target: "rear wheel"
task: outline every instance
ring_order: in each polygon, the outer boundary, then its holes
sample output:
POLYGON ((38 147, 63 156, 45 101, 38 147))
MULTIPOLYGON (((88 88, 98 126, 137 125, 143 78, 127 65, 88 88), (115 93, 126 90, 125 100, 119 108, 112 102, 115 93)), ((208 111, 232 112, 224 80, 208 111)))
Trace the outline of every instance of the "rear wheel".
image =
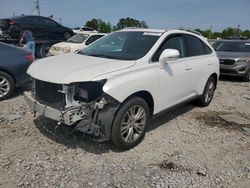
POLYGON ((50 46, 49 44, 41 44, 43 45, 39 45, 37 48, 36 52, 36 56, 39 58, 41 58, 49 56, 49 52, 50 46))
POLYGON ((138 97, 133 97, 125 102, 121 107, 115 117, 112 128, 111 134, 112 140, 115 146, 119 149, 126 150, 134 147, 140 143, 143 140, 147 126, 149 117, 149 108, 146 102, 142 98, 138 97))
POLYGON ((3 100, 11 96, 13 93, 15 89, 15 86, 14 81, 12 77, 5 73, 0 71, 0 100, 3 100))
POLYGON ((204 89, 203 93, 197 101, 197 104, 202 107, 208 106, 212 100, 216 86, 216 82, 214 77, 210 77, 207 82, 204 89))

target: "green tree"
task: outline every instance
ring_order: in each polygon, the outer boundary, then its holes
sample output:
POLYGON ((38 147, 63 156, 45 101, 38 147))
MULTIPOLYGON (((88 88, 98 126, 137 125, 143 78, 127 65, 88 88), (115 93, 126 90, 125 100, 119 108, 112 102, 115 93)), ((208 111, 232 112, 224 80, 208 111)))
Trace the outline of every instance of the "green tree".
POLYGON ((115 26, 114 29, 122 29, 128 27, 135 27, 148 28, 148 26, 146 22, 144 21, 140 21, 136 19, 128 17, 127 18, 123 18, 119 19, 119 23, 118 21, 116 28, 115 26))
POLYGON ((223 30, 222 33, 222 37, 225 38, 232 36, 239 35, 238 31, 239 33, 238 29, 230 27, 228 27, 228 28, 223 30))
POLYGON ((100 19, 93 19, 91 20, 86 22, 85 26, 90 27, 100 32, 104 33, 108 33, 112 31, 112 27, 110 23, 108 21, 107 23, 100 19))
POLYGON ((98 30, 99 25, 98 24, 98 20, 97 19, 93 19, 91 20, 86 22, 85 25, 85 26, 90 27, 96 30, 98 30))

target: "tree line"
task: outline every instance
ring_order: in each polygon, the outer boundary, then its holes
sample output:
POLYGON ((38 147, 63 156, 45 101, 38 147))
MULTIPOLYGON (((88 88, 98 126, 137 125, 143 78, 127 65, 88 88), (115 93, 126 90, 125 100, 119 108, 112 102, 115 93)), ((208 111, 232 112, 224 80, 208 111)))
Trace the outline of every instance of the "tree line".
POLYGON ((210 29, 205 30, 197 29, 194 30, 200 33, 205 37, 211 39, 222 38, 226 39, 224 38, 237 37, 241 37, 250 38, 250 30, 241 30, 238 28, 229 27, 225 29, 221 32, 212 32, 212 30, 210 29))
POLYGON ((136 19, 128 17, 127 18, 123 18, 119 19, 118 23, 114 26, 111 25, 110 22, 106 22, 100 19, 94 19, 90 20, 85 23, 85 26, 90 27, 100 32, 105 33, 110 33, 108 32, 119 30, 128 27, 133 27, 148 28, 148 26, 146 22, 142 20, 143 21, 140 21, 136 19))
MULTIPOLYGON (((141 21, 133 18, 128 17, 126 18, 121 18, 116 25, 112 26, 110 22, 106 22, 101 19, 94 19, 90 20, 85 23, 85 26, 90 27, 100 32, 105 33, 110 33, 108 32, 119 30, 127 27, 131 27, 148 28, 148 25, 146 21, 142 20, 141 21)), ((241 30, 238 28, 229 27, 220 32, 214 32, 210 29, 205 30, 197 29, 194 30, 200 33, 205 37, 210 39, 223 38, 236 37, 245 36, 246 38, 250 38, 250 30, 241 30)))

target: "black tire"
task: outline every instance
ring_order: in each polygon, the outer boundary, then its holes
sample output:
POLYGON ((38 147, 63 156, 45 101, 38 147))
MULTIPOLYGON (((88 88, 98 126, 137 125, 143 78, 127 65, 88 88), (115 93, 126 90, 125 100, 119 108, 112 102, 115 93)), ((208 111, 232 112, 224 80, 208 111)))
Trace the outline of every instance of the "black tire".
POLYGON ((12 77, 11 76, 4 72, 0 71, 0 101, 8 98, 14 93, 15 87, 15 83, 12 77))
POLYGON ((145 101, 145 100, 139 97, 133 97, 128 99, 121 105, 114 119, 112 128, 111 133, 111 139, 113 143, 118 149, 123 150, 127 150, 132 148, 139 144, 143 139, 145 135, 145 133, 149 119, 149 109, 148 105, 145 101), (134 116, 131 114, 134 110, 134 116), (129 121, 125 124, 124 123, 125 121, 129 121), (142 117, 140 118, 136 118, 137 115, 137 117, 142 117), (122 132, 123 129, 123 134, 122 132))
POLYGON ((243 79, 243 81, 248 82, 250 81, 250 70, 249 70, 243 79))
POLYGON ((49 56, 49 52, 50 46, 49 44, 41 44, 43 45, 38 45, 36 49, 36 54, 35 52, 36 56, 36 57, 41 58, 49 56))
POLYGON ((70 33, 66 31, 63 36, 64 40, 66 40, 72 36, 71 33, 70 33))
POLYGON ((203 93, 196 102, 197 105, 201 107, 203 107, 207 106, 211 103, 214 93, 214 92, 216 88, 216 82, 214 77, 210 77, 206 83, 203 93))

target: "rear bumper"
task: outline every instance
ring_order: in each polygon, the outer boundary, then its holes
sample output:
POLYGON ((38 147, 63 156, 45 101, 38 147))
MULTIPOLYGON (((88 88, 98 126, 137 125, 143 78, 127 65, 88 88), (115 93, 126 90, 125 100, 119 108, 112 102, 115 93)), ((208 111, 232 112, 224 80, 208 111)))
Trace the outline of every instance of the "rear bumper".
POLYGON ((234 76, 241 77, 245 77, 247 74, 249 70, 250 72, 250 65, 238 65, 230 66, 220 65, 220 74, 223 75, 234 76))
POLYGON ((25 79, 18 82, 16 82, 16 87, 21 87, 32 83, 32 81, 31 77, 27 75, 27 77, 25 79))

